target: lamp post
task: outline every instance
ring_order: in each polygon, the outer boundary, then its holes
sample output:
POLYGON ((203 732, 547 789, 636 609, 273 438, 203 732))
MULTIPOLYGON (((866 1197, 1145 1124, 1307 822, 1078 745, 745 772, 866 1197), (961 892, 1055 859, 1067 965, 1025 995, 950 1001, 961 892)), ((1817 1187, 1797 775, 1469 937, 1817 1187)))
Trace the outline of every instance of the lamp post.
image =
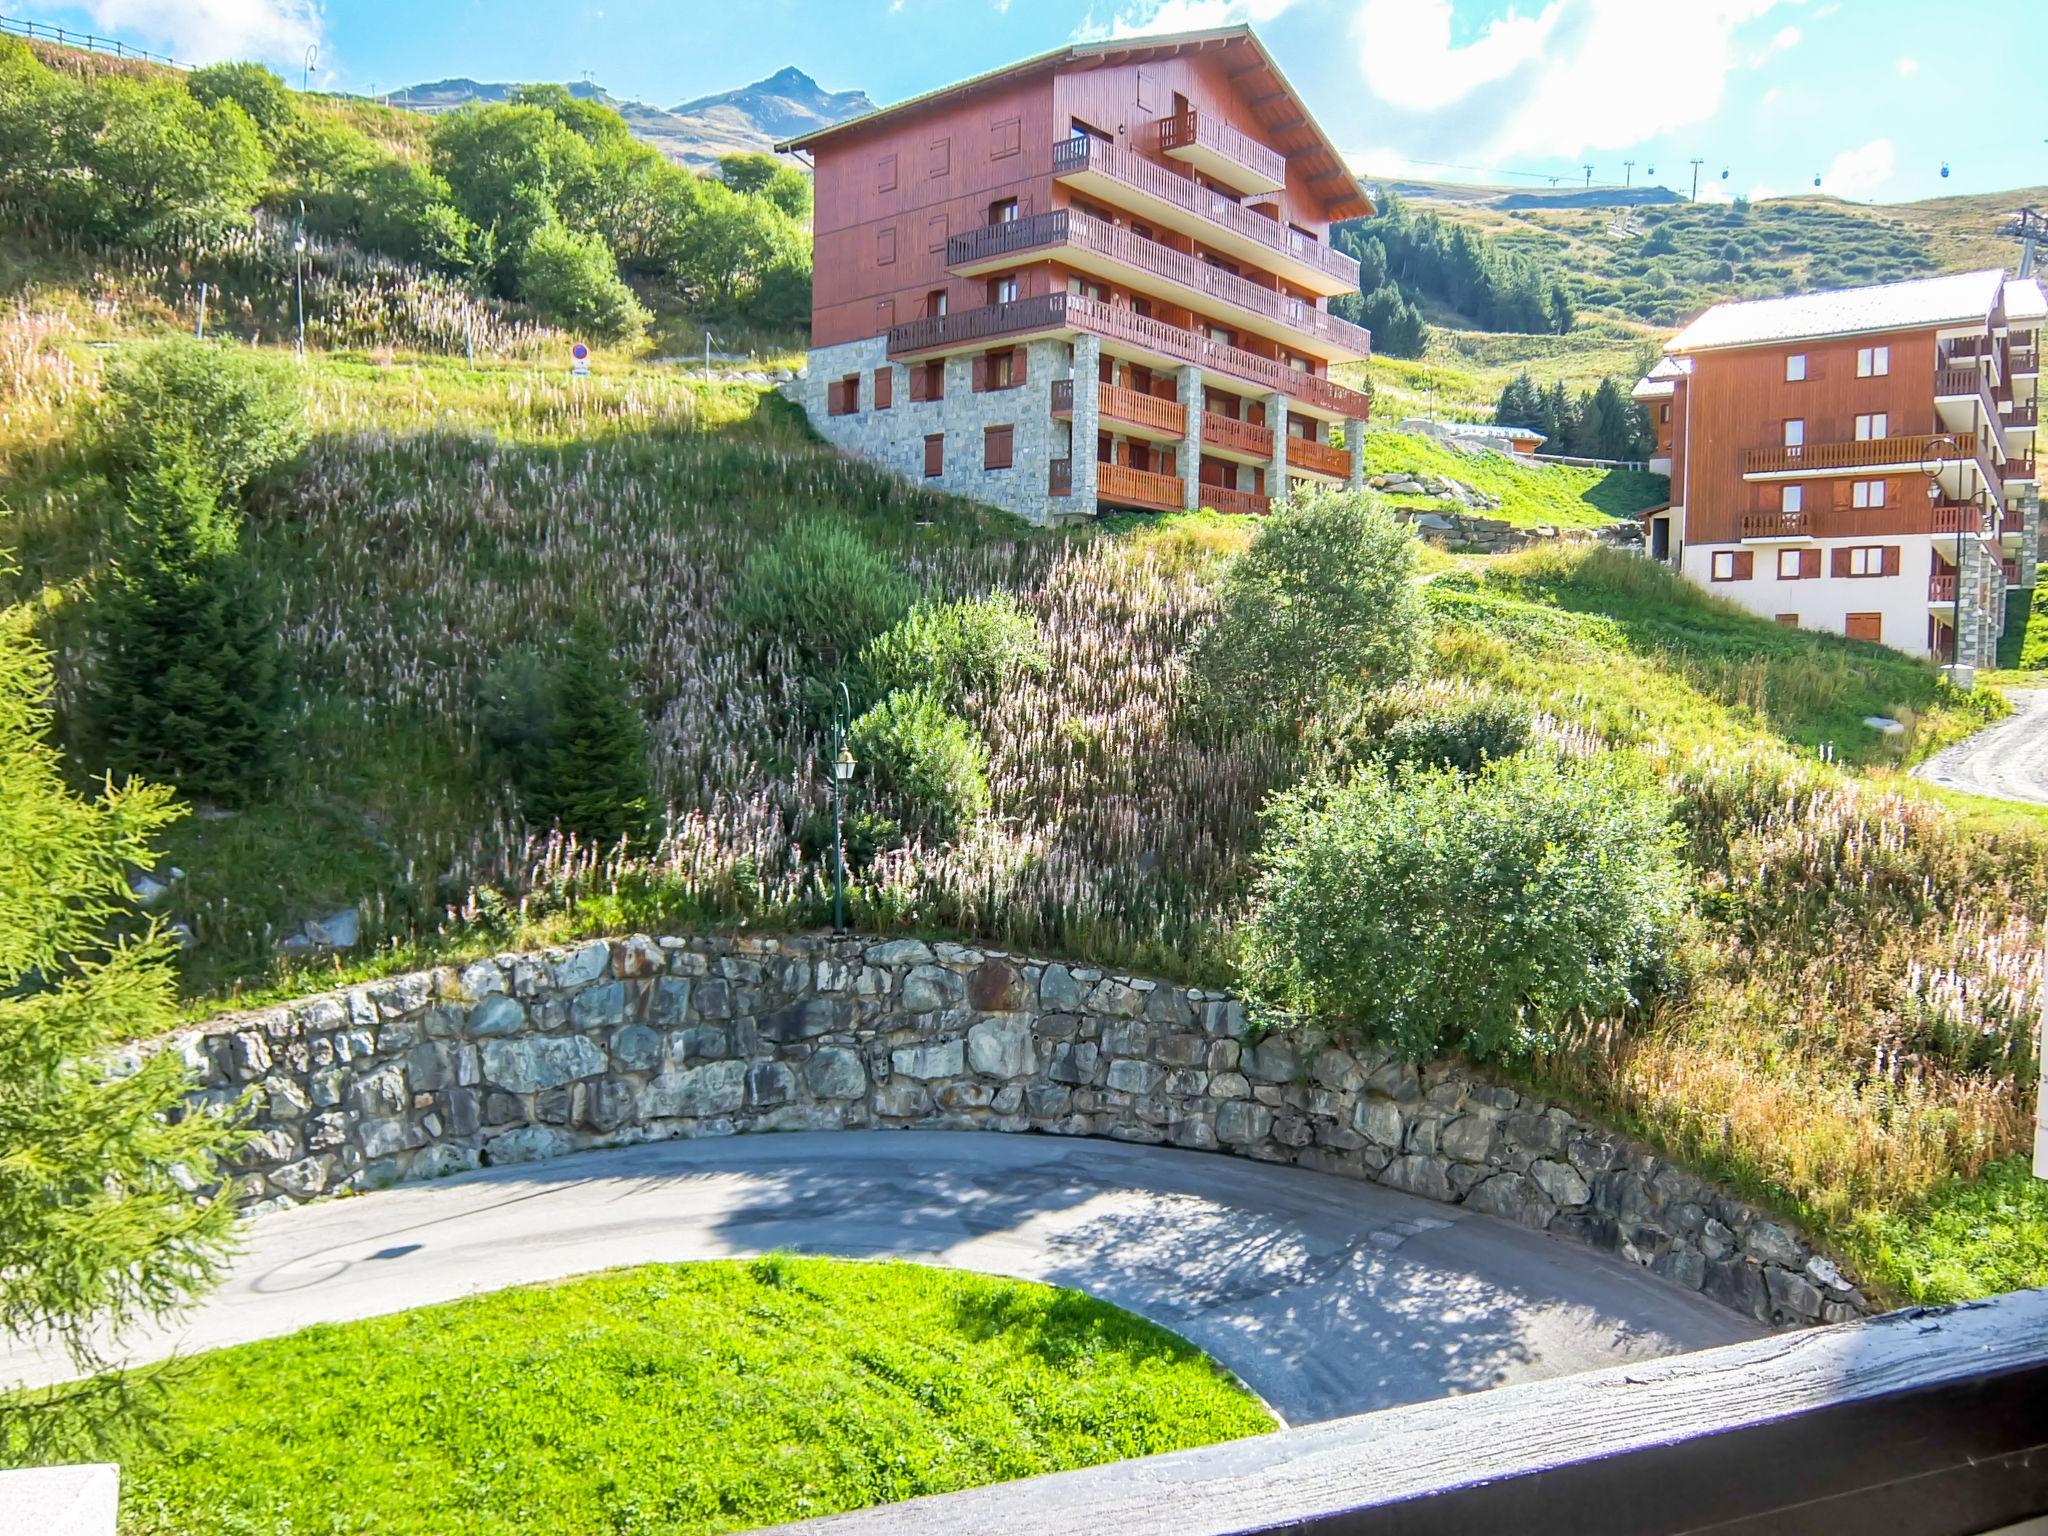
MULTIPOLYGON (((1957 454, 1958 444, 1952 436, 1941 434, 1931 440, 1929 456, 1923 468, 1929 479, 1930 497, 1938 500, 1941 492, 1940 470, 1957 454)), ((1962 584, 1962 544, 1963 532, 1959 521, 1956 537, 1952 599, 1951 646, 1950 664, 1952 672, 1960 663, 1960 600, 1962 584)))
POLYGON ((303 280, 307 240, 305 230, 305 207, 302 199, 298 203, 298 225, 293 244, 295 255, 295 280, 297 335, 297 355, 302 362, 305 355, 304 292, 303 280))
POLYGON ((842 681, 839 685, 840 710, 834 726, 835 755, 832 764, 834 831, 834 910, 833 929, 835 936, 845 933, 844 910, 845 867, 843 853, 843 802, 846 785, 850 782, 856 765, 847 743, 850 720, 850 694, 842 681))

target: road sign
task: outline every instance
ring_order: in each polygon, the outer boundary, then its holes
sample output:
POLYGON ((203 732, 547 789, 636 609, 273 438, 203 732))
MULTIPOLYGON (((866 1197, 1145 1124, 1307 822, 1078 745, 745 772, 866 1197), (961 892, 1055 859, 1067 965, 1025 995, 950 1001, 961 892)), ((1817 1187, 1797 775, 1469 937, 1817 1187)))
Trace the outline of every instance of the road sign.
POLYGON ((589 374, 589 351, 585 344, 577 342, 572 349, 573 367, 573 376, 586 378, 589 374))

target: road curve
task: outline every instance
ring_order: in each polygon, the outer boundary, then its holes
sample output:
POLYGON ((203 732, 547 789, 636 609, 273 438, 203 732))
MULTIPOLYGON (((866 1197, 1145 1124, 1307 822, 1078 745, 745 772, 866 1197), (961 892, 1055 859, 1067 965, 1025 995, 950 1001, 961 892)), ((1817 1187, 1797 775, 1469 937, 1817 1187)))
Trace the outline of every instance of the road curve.
POLYGON ((1939 752, 1914 769, 1916 777, 1962 792, 2035 804, 2048 804, 2048 689, 2013 689, 2006 691, 2014 714, 1939 752))
MULTIPOLYGON (((1220 1156, 1092 1140, 966 1132, 867 1131, 675 1141, 504 1168, 266 1215, 247 1223, 245 1249, 226 1284, 175 1328, 128 1342, 127 1357, 138 1362, 620 1265, 751 1255, 778 1249, 856 1256, 896 1256, 1075 1287, 1153 1319, 1209 1351, 1292 1425, 1736 1341, 1760 1332, 1753 1324, 1624 1263, 1499 1221, 1350 1180, 1220 1156)), ((0 1383, 57 1381, 70 1374, 54 1351, 13 1341, 0 1346, 0 1383)))

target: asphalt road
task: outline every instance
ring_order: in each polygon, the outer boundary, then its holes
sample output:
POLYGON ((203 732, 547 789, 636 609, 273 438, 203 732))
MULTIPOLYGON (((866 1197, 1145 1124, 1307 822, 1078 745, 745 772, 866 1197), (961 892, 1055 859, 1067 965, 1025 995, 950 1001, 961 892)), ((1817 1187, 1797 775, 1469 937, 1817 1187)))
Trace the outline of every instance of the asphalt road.
MULTIPOLYGON (((778 1249, 857 1256, 895 1256, 1075 1287, 1154 1319, 1206 1349, 1295 1424, 1737 1341, 1760 1331, 1737 1316, 1621 1262, 1493 1219, 1349 1180, 1221 1156, 1088 1140, 1004 1134, 882 1131, 773 1135, 670 1142, 505 1168, 267 1215, 246 1224, 246 1247, 228 1282, 174 1329, 128 1341, 128 1359, 148 1360, 620 1265, 752 1255, 778 1249)), ((0 1384, 50 1382, 70 1375, 60 1355, 17 1340, 0 1348, 0 1384)))
POLYGON ((2011 689, 2006 693, 2014 709, 2013 715, 1941 751, 1914 770, 1916 776, 1946 787, 1968 793, 2036 804, 2048 804, 2048 689, 2011 689))

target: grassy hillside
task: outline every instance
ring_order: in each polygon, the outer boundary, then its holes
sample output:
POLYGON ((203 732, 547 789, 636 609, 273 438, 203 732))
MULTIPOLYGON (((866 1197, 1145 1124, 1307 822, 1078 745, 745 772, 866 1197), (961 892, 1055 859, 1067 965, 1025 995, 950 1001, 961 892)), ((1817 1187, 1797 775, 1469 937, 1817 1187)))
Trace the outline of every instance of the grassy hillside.
MULTIPOLYGON (((1367 433, 1366 459, 1368 474, 1401 471, 1454 478, 1475 489, 1500 498, 1501 507, 1490 515, 1522 527, 1586 528, 1633 517, 1649 507, 1669 501, 1669 482, 1665 476, 1519 461, 1497 453, 1470 455, 1425 435, 1375 427, 1367 433)), ((1389 496, 1395 504, 1434 508, 1442 504, 1428 497, 1389 496)))

